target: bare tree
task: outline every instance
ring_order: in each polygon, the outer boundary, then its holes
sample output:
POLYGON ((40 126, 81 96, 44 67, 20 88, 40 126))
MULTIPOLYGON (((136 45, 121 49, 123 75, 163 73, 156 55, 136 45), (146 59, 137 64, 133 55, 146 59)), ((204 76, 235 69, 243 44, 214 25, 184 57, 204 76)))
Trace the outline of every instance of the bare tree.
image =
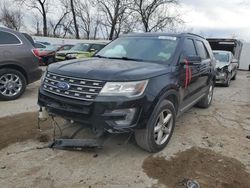
POLYGON ((43 20, 43 35, 46 36, 47 36, 47 16, 49 9, 49 2, 51 2, 51 0, 50 1, 46 0, 14 0, 17 2, 21 3, 21 4, 26 6, 31 9, 37 10, 42 16, 43 20))
POLYGON ((91 25, 93 21, 93 18, 91 14, 91 8, 89 0, 86 0, 82 2, 81 0, 78 0, 77 5, 76 13, 78 18, 79 18, 80 24, 81 22, 80 27, 84 32, 87 39, 90 39, 91 29, 91 25))
MULTIPOLYGON (((106 27, 110 27, 109 37, 109 40, 112 40, 114 37, 115 32, 116 28, 121 26, 122 25, 117 23, 119 23, 119 20, 121 20, 129 6, 129 1, 127 0, 107 0, 105 1, 101 0, 97 0, 97 2, 101 11, 103 12, 106 22, 103 21, 102 24, 106 27)), ((119 31, 119 28, 118 29, 119 31)))
POLYGON ((79 33, 79 26, 78 28, 76 13, 75 0, 70 0, 70 5, 73 18, 74 27, 75 29, 76 39, 79 39, 80 38, 79 33))
POLYGON ((33 18, 34 25, 36 26, 36 34, 34 35, 39 36, 41 35, 40 32, 40 19, 38 15, 34 15, 33 18))
POLYGON ((23 23, 23 15, 21 11, 19 10, 14 10, 11 8, 7 8, 6 1, 3 6, 3 7, 0 8, 1 12, 0 13, 0 20, 2 23, 4 25, 9 28, 19 31, 23 23))
POLYGON ((177 16, 169 16, 167 6, 169 5, 173 5, 178 3, 178 0, 133 0, 133 5, 131 9, 138 13, 138 14, 143 25, 143 30, 146 32, 156 31, 161 30, 169 24, 173 24, 175 22, 173 21, 178 21, 177 16))

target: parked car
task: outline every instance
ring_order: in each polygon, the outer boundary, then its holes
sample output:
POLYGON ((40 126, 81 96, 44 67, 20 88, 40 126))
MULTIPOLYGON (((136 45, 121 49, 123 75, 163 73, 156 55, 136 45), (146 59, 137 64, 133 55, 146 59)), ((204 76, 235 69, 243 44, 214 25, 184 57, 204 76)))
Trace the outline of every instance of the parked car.
POLYGON ((38 41, 36 42, 42 44, 46 45, 50 45, 52 44, 48 42, 44 42, 38 41))
POLYGON ((103 48, 106 44, 106 42, 97 42, 95 43, 79 43, 74 46, 69 50, 59 51, 56 54, 56 60, 59 61, 72 59, 76 59, 90 57, 97 52, 103 48))
POLYGON ((75 45, 65 44, 63 45, 50 45, 45 47, 47 48, 40 48, 38 49, 39 53, 40 60, 39 63, 41 65, 48 65, 56 61, 55 59, 55 55, 57 51, 64 50, 69 50, 75 45))
POLYGON ((25 90, 27 84, 29 84, 40 79, 42 72, 42 70, 38 68, 38 62, 37 51, 34 47, 30 41, 30 37, 26 37, 29 35, 20 33, 10 29, 0 27, 0 100, 12 100, 16 99, 22 95, 25 90))
POLYGON ((213 51, 214 50, 229 51, 233 53, 234 59, 235 59, 240 63, 241 54, 242 50, 243 44, 240 40, 228 38, 209 38, 207 39, 213 51))
POLYGON ((125 35, 115 40, 102 49, 92 58, 80 59, 61 62, 48 66, 48 69, 43 78, 42 84, 39 91, 38 104, 49 112, 65 118, 88 125, 98 134, 106 132, 113 133, 134 132, 137 144, 142 148, 150 152, 157 152, 163 149, 169 141, 173 133, 175 125, 176 117, 195 105, 204 108, 208 108, 212 102, 215 79, 215 60, 209 44, 204 38, 194 34, 185 34, 145 33, 141 34, 131 34, 125 35))
POLYGON ((35 48, 40 49, 44 49, 48 46, 42 43, 36 42, 35 41, 34 46, 35 48))
POLYGON ((222 84, 228 87, 229 87, 231 80, 235 80, 237 75, 238 64, 238 60, 234 58, 232 52, 228 51, 213 51, 214 56, 217 61, 216 62, 216 83, 218 84, 222 84))

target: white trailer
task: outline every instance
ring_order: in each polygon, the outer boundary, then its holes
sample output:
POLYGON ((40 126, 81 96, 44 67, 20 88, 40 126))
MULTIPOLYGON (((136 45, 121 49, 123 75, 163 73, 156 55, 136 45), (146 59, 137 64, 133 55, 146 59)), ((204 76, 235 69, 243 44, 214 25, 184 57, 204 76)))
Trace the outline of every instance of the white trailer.
POLYGON ((239 69, 244 70, 250 70, 250 43, 243 43, 243 46, 240 59, 239 68, 239 69))

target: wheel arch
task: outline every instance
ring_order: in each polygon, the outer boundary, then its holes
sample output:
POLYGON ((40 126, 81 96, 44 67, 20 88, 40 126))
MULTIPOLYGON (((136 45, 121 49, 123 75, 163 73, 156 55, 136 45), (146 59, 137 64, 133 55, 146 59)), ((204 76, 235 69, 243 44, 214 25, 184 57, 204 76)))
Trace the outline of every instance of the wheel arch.
POLYGON ((13 69, 18 71, 23 74, 25 78, 27 83, 28 83, 28 77, 27 73, 22 67, 15 64, 5 64, 3 65, 2 66, 1 64, 0 69, 8 68, 6 69, 13 69))

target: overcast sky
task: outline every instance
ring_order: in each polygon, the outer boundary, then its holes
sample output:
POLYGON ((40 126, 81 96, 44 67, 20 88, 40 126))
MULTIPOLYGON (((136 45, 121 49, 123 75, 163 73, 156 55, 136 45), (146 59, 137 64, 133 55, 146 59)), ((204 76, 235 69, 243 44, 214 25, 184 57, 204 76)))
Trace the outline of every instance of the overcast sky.
MULTIPOLYGON (((250 0, 179 0, 180 8, 179 12, 180 12, 185 23, 184 27, 186 30, 200 34, 206 37, 235 37, 241 39, 245 41, 250 42, 250 0)), ((24 19, 30 23, 26 27, 29 31, 33 26, 34 22, 32 17, 28 16, 29 17, 24 19)), ((57 15, 59 10, 55 11, 51 11, 54 13, 47 16, 50 18, 57 17, 57 15)), ((56 5, 58 0, 54 0, 53 9, 57 9, 54 6, 56 5)))
POLYGON ((229 37, 236 36, 236 37, 250 42, 250 0, 180 0, 181 8, 181 12, 187 28, 193 28, 193 31, 202 34, 207 36, 205 37, 229 37))

